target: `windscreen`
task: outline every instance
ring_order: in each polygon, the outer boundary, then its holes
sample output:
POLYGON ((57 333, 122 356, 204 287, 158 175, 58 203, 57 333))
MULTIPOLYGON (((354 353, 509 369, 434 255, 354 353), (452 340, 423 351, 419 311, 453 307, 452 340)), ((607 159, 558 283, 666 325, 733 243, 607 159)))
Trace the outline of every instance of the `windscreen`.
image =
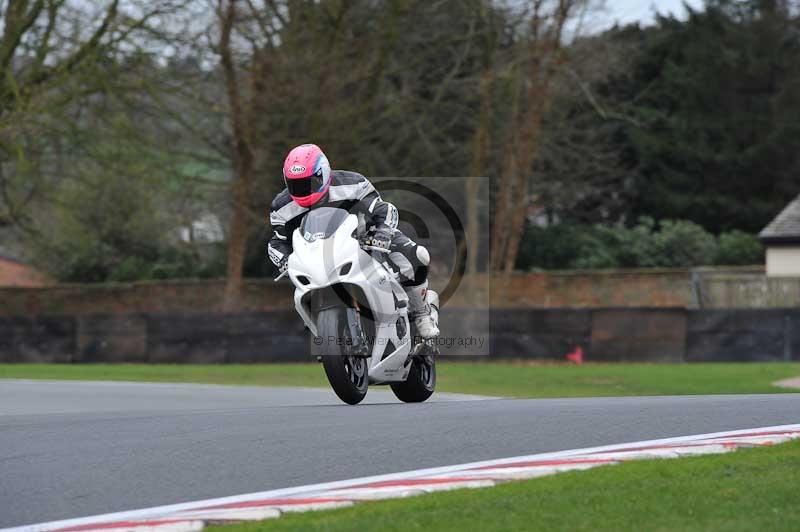
POLYGON ((300 231, 304 239, 309 242, 330 237, 342 224, 347 218, 349 214, 346 210, 329 207, 322 207, 313 210, 308 213, 303 220, 300 227, 300 231))

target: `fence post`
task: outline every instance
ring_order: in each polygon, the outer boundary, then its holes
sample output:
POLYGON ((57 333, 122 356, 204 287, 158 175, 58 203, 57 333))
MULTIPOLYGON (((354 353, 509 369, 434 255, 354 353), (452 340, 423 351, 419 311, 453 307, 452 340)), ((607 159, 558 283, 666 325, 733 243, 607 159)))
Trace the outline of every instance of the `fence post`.
POLYGON ((695 308, 699 308, 701 309, 705 307, 707 303, 705 295, 704 279, 701 273, 697 269, 693 268, 690 271, 690 279, 692 298, 692 303, 695 308))

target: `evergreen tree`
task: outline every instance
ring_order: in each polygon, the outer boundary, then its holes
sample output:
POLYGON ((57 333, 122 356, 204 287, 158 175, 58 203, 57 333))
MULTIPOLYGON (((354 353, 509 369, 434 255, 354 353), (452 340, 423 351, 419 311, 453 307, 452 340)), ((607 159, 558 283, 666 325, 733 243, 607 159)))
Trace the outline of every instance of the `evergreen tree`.
POLYGON ((710 0, 704 12, 691 12, 687 22, 662 17, 657 28, 646 33, 646 43, 634 76, 638 89, 629 106, 643 126, 626 128, 639 167, 632 216, 645 215, 657 218, 689 219, 716 233, 734 228, 754 232, 762 228, 800 188, 800 21, 785 2, 774 0, 710 0))

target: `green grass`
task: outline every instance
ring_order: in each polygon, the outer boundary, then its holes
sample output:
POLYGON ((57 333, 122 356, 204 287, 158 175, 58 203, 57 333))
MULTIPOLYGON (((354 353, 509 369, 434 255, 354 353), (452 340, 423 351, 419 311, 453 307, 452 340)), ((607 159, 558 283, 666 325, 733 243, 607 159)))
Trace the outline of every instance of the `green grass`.
POLYGON ((800 492, 797 481, 800 476, 800 441, 768 448, 746 449, 727 454, 668 460, 646 460, 518 482, 506 483, 493 488, 445 492, 404 499, 363 503, 347 509, 284 515, 278 519, 209 529, 221 532, 290 531, 419 531, 426 532, 479 530, 484 531, 629 531, 797 531, 800 527, 800 492))
POLYGON ((69 380, 105 380, 159 382, 201 383, 240 385, 289 386, 300 386, 321 387, 329 385, 320 364, 275 364, 249 365, 141 364, 0 364, 0 378, 50 379, 69 380))
POLYGON ((437 389, 444 391, 456 391, 516 397, 570 397, 752 393, 771 393, 788 390, 772 386, 773 381, 800 376, 800 363, 756 364, 750 363, 728 364, 632 364, 536 365, 522 362, 501 364, 442 364, 437 373, 438 380, 437 389))
MULTIPOLYGON (((469 363, 439 362, 437 391, 516 397, 564 397, 757 393, 791 392, 771 385, 774 381, 800 375, 800 363, 684 364, 587 364, 580 366, 516 362, 500 363, 469 363)), ((186 382, 253 385, 326 387, 327 383, 321 365, 311 364, 230 365, 150 365, 120 364, 116 365, 92 364, 0 364, 0 378, 107 380, 164 382, 186 382)))

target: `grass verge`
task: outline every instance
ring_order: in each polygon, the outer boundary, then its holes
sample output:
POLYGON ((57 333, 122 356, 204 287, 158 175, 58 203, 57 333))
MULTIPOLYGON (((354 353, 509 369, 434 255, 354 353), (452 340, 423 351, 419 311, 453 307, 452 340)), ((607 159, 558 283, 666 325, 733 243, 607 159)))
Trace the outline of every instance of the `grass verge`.
MULTIPOLYGON (((534 364, 523 362, 489 363, 439 362, 437 391, 516 397, 572 397, 706 394, 767 393, 792 392, 772 385, 774 381, 800 375, 800 363, 682 364, 586 364, 581 366, 548 364, 534 364)), ((143 381, 154 382, 183 382, 250 385, 327 387, 327 382, 320 364, 302 364, 224 365, 66 364, 0 364, 0 378, 143 381)))
POLYGON ((454 531, 477 530, 486 531, 527 530, 610 531, 633 530, 664 531, 796 531, 800 522, 800 492, 797 488, 797 479, 800 474, 800 441, 768 448, 743 449, 729 454, 676 459, 636 461, 584 471, 567 473, 526 481, 508 483, 492 488, 438 493, 405 499, 363 503, 346 509, 286 515, 274 520, 210 528, 216 532, 307 531, 454 531))

